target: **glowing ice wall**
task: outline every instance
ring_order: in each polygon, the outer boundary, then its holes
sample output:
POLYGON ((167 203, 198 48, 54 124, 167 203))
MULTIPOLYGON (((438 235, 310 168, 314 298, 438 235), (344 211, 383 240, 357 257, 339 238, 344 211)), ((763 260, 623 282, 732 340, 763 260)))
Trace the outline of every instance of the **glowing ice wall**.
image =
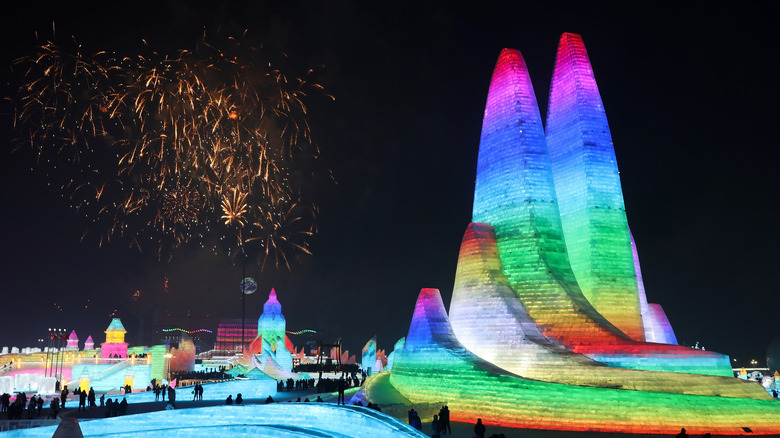
POLYGON ((551 84, 546 129, 546 136, 564 236, 571 266, 582 292, 595 308, 614 325, 633 339, 644 340, 644 332, 640 313, 636 277, 622 191, 615 153, 606 116, 586 50, 580 35, 565 33, 561 37, 551 84))
POLYGON ((521 378, 475 356, 458 342, 449 323, 439 292, 435 289, 423 289, 418 298, 404 348, 396 354, 389 382, 413 403, 436 403, 449 405, 454 421, 472 422, 481 417, 485 423, 513 427, 610 432, 676 434, 683 425, 690 433, 739 434, 744 432, 742 427, 750 427, 755 434, 780 434, 780 404, 766 397, 762 400, 662 393, 601 388, 593 388, 542 382, 521 378))

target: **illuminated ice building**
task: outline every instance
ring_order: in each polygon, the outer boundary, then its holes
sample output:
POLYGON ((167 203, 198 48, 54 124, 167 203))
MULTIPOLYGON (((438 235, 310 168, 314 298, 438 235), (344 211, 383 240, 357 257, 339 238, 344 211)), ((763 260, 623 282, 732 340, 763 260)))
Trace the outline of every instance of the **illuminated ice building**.
MULTIPOLYGON (((392 371, 370 378, 387 380, 391 384, 366 386, 393 390, 413 404, 448 403, 454 420, 530 428, 664 434, 676 433, 684 426, 691 434, 744 434, 746 426, 755 434, 780 434, 780 406, 761 386, 733 378, 727 355, 679 346, 661 307, 647 302, 635 245, 629 229, 609 126, 582 37, 567 33, 561 37, 553 73, 545 131, 525 61, 519 51, 504 48, 497 61, 488 93, 479 148, 472 222, 463 237, 448 316, 438 290, 421 290, 404 346, 394 352, 392 371)), ((388 396, 365 390, 368 400, 388 396)))
POLYGON ((29 391, 45 394, 55 393, 57 380, 72 390, 78 387, 87 390, 91 387, 98 391, 115 390, 128 384, 136 391, 144 391, 152 378, 161 381, 167 368, 172 369, 165 356, 171 356, 166 345, 140 346, 129 347, 125 340, 126 331, 119 318, 113 318, 105 331, 106 339, 97 349, 91 336, 87 337, 83 349, 79 349, 79 340, 75 331, 71 332, 68 338, 57 336, 52 338, 53 346, 43 351, 37 350, 25 353, 0 354, 0 363, 6 364, 0 370, 0 392, 29 391), (66 345, 58 346, 64 341, 66 345))

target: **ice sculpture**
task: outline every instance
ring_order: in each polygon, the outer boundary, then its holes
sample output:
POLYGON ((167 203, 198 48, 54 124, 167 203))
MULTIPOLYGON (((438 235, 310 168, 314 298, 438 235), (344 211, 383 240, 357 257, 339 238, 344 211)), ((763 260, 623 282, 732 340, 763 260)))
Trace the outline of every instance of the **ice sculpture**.
POLYGON ((281 311, 281 306, 274 288, 272 289, 266 302, 263 307, 263 312, 258 320, 258 337, 262 343, 262 357, 260 360, 264 367, 268 359, 271 358, 281 370, 288 372, 292 370, 292 355, 288 349, 285 341, 286 321, 281 311))
POLYGON ((449 319, 455 334, 462 345, 481 358, 517 375, 542 381, 574 385, 650 391, 735 397, 764 398, 763 393, 730 377, 699 375, 653 371, 609 368, 582 355, 576 354, 544 338, 508 285, 498 255, 494 233, 489 225, 471 223, 465 233, 459 257, 449 319))
POLYGON ((263 311, 258 320, 258 335, 262 336, 271 346, 272 350, 276 351, 277 347, 277 343, 284 345, 285 332, 286 328, 286 321, 281 311, 281 305, 278 300, 275 289, 272 289, 269 294, 269 297, 263 307, 263 311))
MULTIPOLYGON (((731 376, 729 359, 722 355, 674 346, 634 341, 599 313, 583 294, 570 266, 559 213, 552 170, 538 108, 526 65, 520 53, 515 50, 503 49, 495 66, 488 94, 479 149, 473 215, 473 223, 488 223, 494 229, 498 255, 506 284, 518 297, 525 311, 544 337, 590 358, 614 367, 731 376)), ((631 282, 637 287, 629 236, 626 224, 626 242, 631 269, 631 282)), ((640 319, 637 293, 634 293, 636 319, 640 319)), ((458 317, 457 301, 451 311, 458 317)), ((639 323, 642 332, 634 335, 644 339, 644 331, 639 323)))
POLYGON ((556 340, 581 343, 598 341, 608 343, 627 338, 593 308, 581 292, 570 267, 562 232, 552 175, 541 118, 526 64, 519 51, 505 48, 500 54, 491 80, 485 112, 479 150, 472 222, 490 224, 494 229, 504 271, 510 286, 520 298, 532 318, 537 322, 545 336, 556 340))
POLYGON ((15 378, 11 376, 0 376, 0 394, 8 393, 9 394, 13 393, 15 385, 15 378))
POLYGON ((168 367, 170 371, 193 371, 194 369, 196 354, 196 348, 193 341, 187 333, 181 332, 179 343, 177 348, 171 348, 168 367))
POLYGON ((571 267, 581 291, 597 311, 625 334, 636 340, 645 340, 640 311, 634 262, 617 162, 607 119, 585 47, 579 35, 564 33, 560 39, 550 90, 546 129, 546 138, 564 238, 571 267))
POLYGON ((485 423, 514 427, 632 433, 677 433, 682 425, 692 434, 744 434, 742 427, 749 427, 754 434, 780 434, 780 405, 768 397, 761 399, 704 396, 563 385, 521 378, 475 356, 457 340, 450 325, 439 291, 435 289, 422 289, 418 298, 404 348, 396 353, 390 379, 392 386, 413 403, 443 403, 449 405, 453 420, 471 422, 481 417, 485 423))
MULTIPOLYGON (((56 383, 56 377, 44 377, 39 377, 38 388, 38 394, 51 394, 55 393, 56 383)), ((0 394, 4 391, 0 390, 0 394)))
POLYGON ((365 344, 362 350, 361 369, 368 374, 370 374, 377 371, 372 369, 376 366, 376 335, 365 344))
POLYGON ((678 344, 675 334, 660 304, 647 303, 647 300, 636 245, 632 234, 631 236, 631 242, 638 289, 640 302, 640 306, 645 334, 645 341, 651 342, 676 345, 678 344))
POLYGON ((391 370, 392 368, 394 359, 395 351, 402 349, 404 345, 405 341, 405 337, 401 337, 394 345, 393 350, 387 357, 387 361, 386 370, 391 370))
POLYGON ((529 428, 647 433, 676 433, 682 425, 695 433, 740 434, 748 427, 756 434, 780 433, 780 408, 760 387, 733 379, 727 355, 643 340, 674 341, 673 333, 659 307, 646 302, 638 261, 625 216, 617 169, 606 122, 587 58, 576 36, 564 35, 551 95, 551 140, 557 147, 553 165, 527 69, 520 52, 506 48, 501 52, 491 80, 480 139, 473 217, 462 241, 449 317, 437 289, 423 289, 419 295, 404 347, 393 352, 392 371, 368 378, 363 390, 367 400, 380 399, 394 391, 414 404, 449 404, 455 420, 474 422, 479 416, 488 423, 529 428), (567 249, 570 237, 574 254, 571 261, 567 249), (559 212, 558 195, 568 203, 559 212), (589 289, 584 294, 577 278, 589 289))
POLYGON ((677 344, 677 339, 665 313, 660 304, 650 303, 648 305, 648 330, 651 335, 652 342, 655 342, 667 344, 677 344))
POLYGON ((90 350, 94 349, 94 342, 90 334, 86 340, 84 346, 84 350, 90 350))

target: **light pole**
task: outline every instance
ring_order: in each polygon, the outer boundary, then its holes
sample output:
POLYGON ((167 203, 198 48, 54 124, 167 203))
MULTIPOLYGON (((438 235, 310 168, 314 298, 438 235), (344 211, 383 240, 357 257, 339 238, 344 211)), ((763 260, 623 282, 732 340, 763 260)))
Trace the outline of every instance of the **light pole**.
POLYGON ((257 290, 257 283, 253 278, 245 276, 246 266, 246 258, 245 256, 244 265, 244 270, 242 280, 240 284, 242 293, 242 332, 241 345, 242 359, 244 358, 245 340, 245 304, 246 296, 253 293, 257 290))

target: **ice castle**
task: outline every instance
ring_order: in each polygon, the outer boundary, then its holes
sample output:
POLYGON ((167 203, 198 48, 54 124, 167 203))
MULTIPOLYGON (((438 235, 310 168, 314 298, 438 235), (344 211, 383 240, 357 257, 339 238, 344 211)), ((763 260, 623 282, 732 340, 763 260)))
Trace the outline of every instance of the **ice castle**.
POLYGON ((472 221, 463 236, 449 315, 437 289, 421 290, 404 347, 395 351, 389 386, 412 403, 448 403, 454 420, 528 428, 639 433, 676 433, 684 426, 690 433, 741 434, 748 428, 755 434, 780 434, 780 406, 761 386, 733 378, 727 355, 677 346, 674 333, 660 306, 647 302, 636 249, 628 224, 614 149, 606 116, 585 47, 580 35, 565 33, 560 40, 551 84, 546 128, 543 123, 525 62, 519 51, 504 48, 496 64, 488 93, 480 141, 472 221))

